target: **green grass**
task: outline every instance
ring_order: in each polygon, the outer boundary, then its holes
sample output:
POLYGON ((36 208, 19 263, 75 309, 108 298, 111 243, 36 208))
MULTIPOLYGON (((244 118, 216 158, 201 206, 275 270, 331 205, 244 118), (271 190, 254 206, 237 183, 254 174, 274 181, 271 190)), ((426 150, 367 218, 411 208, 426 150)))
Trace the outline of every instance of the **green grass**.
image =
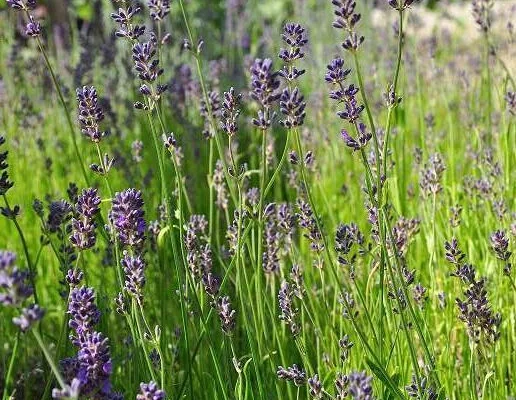
MULTIPOLYGON (((76 264, 85 274, 84 284, 94 288, 101 317, 95 329, 108 336, 113 364, 112 385, 128 399, 135 398, 140 382, 156 381, 170 399, 243 399, 310 398, 309 384, 298 386, 277 378, 277 368, 296 364, 305 370, 308 378, 318 374, 327 398, 336 398, 334 381, 338 372, 364 371, 373 377, 374 396, 379 399, 405 398, 412 376, 426 377, 442 399, 507 399, 516 394, 512 379, 516 363, 515 278, 503 276, 503 264, 491 250, 490 235, 500 228, 510 237, 509 251, 515 247, 515 116, 507 111, 506 92, 516 90, 509 73, 493 55, 485 64, 486 44, 481 38, 464 37, 460 28, 449 37, 438 31, 436 57, 428 56, 428 38, 406 33, 401 50, 396 93, 404 99, 397 107, 387 107, 381 97, 395 77, 399 43, 390 26, 373 27, 369 5, 359 4, 362 18, 356 30, 367 39, 356 55, 372 117, 363 112, 360 119, 371 129, 371 120, 388 135, 385 184, 379 197, 370 197, 364 188, 378 184, 377 162, 362 163, 374 158, 374 137, 362 153, 347 148, 339 132, 354 129, 334 113, 342 108, 329 100, 324 75, 331 59, 340 55, 352 71, 346 83, 358 83, 353 55, 339 47, 344 35, 332 27, 331 2, 310 2, 303 8, 285 2, 249 3, 233 22, 250 34, 250 51, 247 55, 226 30, 223 4, 203 7, 203 2, 176 2, 159 30, 172 33, 174 44, 160 47, 160 65, 164 68, 163 83, 177 77, 177 66, 187 64, 197 85, 180 110, 177 98, 167 91, 152 112, 134 110, 132 103, 142 100, 133 70, 129 43, 118 40, 102 50, 94 37, 88 51, 93 65, 82 76, 75 71, 84 64, 75 26, 72 49, 57 56, 52 43, 43 38, 74 123, 74 132, 90 185, 99 189, 103 222, 107 224, 112 194, 133 186, 143 192, 147 222, 159 219, 158 205, 165 202, 169 210, 154 244, 147 237, 144 300, 142 308, 126 293, 128 314, 117 314, 114 300, 124 276, 120 261, 122 247, 105 263, 106 239, 99 219, 97 246, 81 253, 76 264), (267 132, 265 145, 273 143, 272 164, 263 164, 263 133, 250 123, 259 106, 249 98, 247 58, 270 57, 278 70, 282 22, 295 21, 306 27, 310 40, 305 57, 295 64, 307 71, 298 81, 307 102, 305 126, 289 132, 278 124, 280 112, 267 132), (249 187, 265 188, 279 164, 288 137, 287 150, 312 150, 316 159, 314 169, 284 162, 263 204, 288 202, 294 209, 300 195, 313 207, 326 248, 316 255, 301 227, 297 227, 290 247, 280 250, 280 271, 267 275, 261 267, 266 219, 259 206, 247 207, 247 214, 235 221, 237 249, 229 256, 226 232, 249 187), (455 237, 479 276, 487 277, 487 295, 493 311, 501 313, 500 338, 493 344, 473 344, 455 302, 468 286, 450 275, 454 268, 444 257, 444 243, 455 237), (227 336, 207 294, 188 268, 185 240, 188 221, 192 214, 204 214, 210 224, 204 241, 211 246, 214 273, 222 279, 220 294, 229 296, 237 315, 235 329, 227 336), (99 162, 95 145, 81 134, 76 118, 75 86, 94 84, 107 114, 101 126, 112 133, 101 141, 101 151, 115 157, 116 163, 104 180, 86 167, 99 162), (244 95, 235 149, 229 157, 230 141, 211 112, 206 123, 198 111, 207 91, 228 91, 231 86, 244 95), (292 297, 300 332, 295 338, 279 316, 278 291, 295 263, 302 267, 305 297, 292 297), (355 279, 350 278, 350 267, 339 265, 333 243, 338 225, 356 223, 365 237, 364 249, 352 248, 355 279), (211 174, 222 153, 226 167, 248 166, 242 178, 223 174, 230 205, 227 210, 216 207, 211 174), (443 189, 434 196, 425 196, 420 186, 422 172, 434 153, 439 153, 446 167, 440 181, 443 189), (419 231, 410 237, 401 258, 390 247, 392 229, 400 217, 420 219, 419 231), (162 147, 161 134, 173 132, 184 154, 179 166, 162 147), (206 44, 200 55, 178 50, 182 37, 203 38, 206 44), (380 197, 378 241, 372 238, 367 206, 380 197), (392 312, 401 305, 387 295, 393 287, 406 289, 408 306, 401 314, 392 312), (346 318, 341 298, 346 293, 353 295, 357 317, 346 318), (223 58, 228 61, 219 79, 212 79, 209 60, 223 58), (417 282, 426 288, 427 299, 420 308, 411 295, 417 282), (343 362, 338 341, 345 335, 355 344, 343 362), (131 142, 143 141, 142 162, 131 159, 131 142), (467 183, 485 177, 491 188, 484 195, 467 183), (291 169, 307 187, 306 195, 288 183, 291 169), (401 283, 401 266, 415 272, 415 282, 409 286, 401 283), (451 207, 462 206, 459 226, 450 225, 451 207), (158 352, 162 361, 153 366, 148 354, 158 352), (495 201, 504 201, 506 211, 498 216, 495 201), (446 292, 446 305, 441 307, 437 294, 446 292), (458 70, 465 70, 469 84, 462 83, 458 70), (203 138, 206 126, 216 137, 203 138), (432 127, 424 120, 431 114, 435 123, 432 127), (418 164, 416 148, 422 153, 418 164)), ((0 95, 0 134, 6 137, 10 178, 15 186, 7 192, 8 203, 22 207, 18 219, 32 263, 37 259, 35 280, 39 305, 47 310, 44 319, 32 331, 40 336, 53 363, 77 353, 67 336, 67 286, 60 283, 67 268, 59 257, 59 245, 69 243, 68 235, 49 235, 47 243, 41 221, 32 208, 33 201, 66 199, 68 183, 73 182, 81 189, 87 187, 71 140, 67 119, 35 41, 17 41, 14 29, 15 11, 0 13, 0 77, 6 92, 0 95)), ((50 398, 50 389, 60 386, 33 334, 21 334, 11 320, 20 310, 1 307, 0 387, 6 399, 50 398)), ((1 217, 0 248, 17 252, 19 267, 29 267, 14 221, 1 217)), ((107 39, 116 26, 108 17, 111 7, 107 1, 102 15, 107 39)), ((495 26, 488 40, 509 51, 508 37, 498 34, 495 26)), ((408 9, 402 16, 412 33, 418 26, 406 16, 419 10, 408 9)), ((397 12, 387 8, 384 12, 395 20, 397 12)), ((151 25, 145 8, 145 24, 151 25)))

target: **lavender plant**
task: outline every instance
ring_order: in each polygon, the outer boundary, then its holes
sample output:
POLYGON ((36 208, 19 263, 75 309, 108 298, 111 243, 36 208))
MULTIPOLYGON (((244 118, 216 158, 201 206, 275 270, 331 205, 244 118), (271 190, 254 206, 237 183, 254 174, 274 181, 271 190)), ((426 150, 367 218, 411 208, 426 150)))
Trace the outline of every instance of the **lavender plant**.
POLYGON ((510 374, 515 363, 513 305, 516 287, 513 274, 515 147, 513 55, 515 11, 499 2, 473 0, 468 13, 452 2, 378 1, 335 0, 313 3, 218 1, 153 1, 54 5, 30 0, 6 0, 7 9, 0 13, 0 72, 0 244, 0 282, 1 315, 0 388, 3 400, 14 398, 121 399, 239 398, 324 399, 499 399, 515 396, 510 374))

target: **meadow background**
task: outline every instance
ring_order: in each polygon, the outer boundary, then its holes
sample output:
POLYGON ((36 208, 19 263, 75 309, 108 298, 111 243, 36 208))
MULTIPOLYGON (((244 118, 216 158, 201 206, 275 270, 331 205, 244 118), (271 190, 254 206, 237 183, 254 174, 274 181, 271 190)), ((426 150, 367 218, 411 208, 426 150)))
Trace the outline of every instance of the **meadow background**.
POLYGON ((303 0, 150 1, 131 4, 141 10, 123 27, 111 15, 132 6, 124 1, 13 1, 0 3, 0 137, 0 206, 0 389, 4 399, 305 399, 516 399, 514 379, 516 364, 516 279, 512 270, 516 223, 516 50, 515 1, 416 2, 303 0), (128 38, 114 31, 129 31, 143 25, 146 33, 128 38), (297 87, 304 99, 292 95, 297 87))

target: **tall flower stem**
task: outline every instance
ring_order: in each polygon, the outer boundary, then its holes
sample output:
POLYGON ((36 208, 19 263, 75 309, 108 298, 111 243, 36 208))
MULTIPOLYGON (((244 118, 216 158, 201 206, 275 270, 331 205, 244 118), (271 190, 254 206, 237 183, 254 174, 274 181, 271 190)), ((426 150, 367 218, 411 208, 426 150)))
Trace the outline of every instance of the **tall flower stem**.
MULTIPOLYGON (((222 144, 215 119, 212 111, 209 96, 206 87, 204 76, 202 72, 202 66, 200 57, 197 53, 193 52, 196 64, 197 73, 201 87, 207 110, 208 121, 211 129, 214 136, 219 156, 224 167, 224 175, 234 204, 237 204, 237 195, 233 186, 231 177, 228 172, 228 166, 225 158, 222 144)), ((183 0, 179 0, 181 12, 187 33, 189 42, 193 45, 193 37, 188 20, 183 2, 183 0)))
MULTIPOLYGON (((36 41, 40 51, 45 61, 45 63, 50 74, 55 88, 58 94, 59 100, 64 111, 69 129, 75 154, 80 165, 82 174, 87 187, 89 184, 89 179, 84 166, 83 162, 82 157, 77 144, 75 130, 74 125, 72 121, 71 115, 65 100, 61 89, 48 56, 42 43, 40 38, 36 36, 36 41)), ((28 10, 27 13, 28 16, 28 10)))
POLYGON ((287 135, 284 148, 280 160, 273 173, 264 191, 263 196, 266 197, 273 185, 282 169, 285 162, 287 158, 288 149, 290 141, 291 135, 291 131, 289 128, 287 131, 287 135))
POLYGON ((5 385, 3 393, 2 400, 6 400, 9 398, 9 394, 12 374, 14 369, 14 364, 17 356, 19 343, 20 339, 20 332, 18 331, 16 335, 9 364, 5 378, 4 383, 5 381, 5 385))
MULTIPOLYGON (((36 271, 32 262, 29 252, 27 243, 25 237, 21 228, 17 220, 16 215, 12 218, 11 218, 14 224, 20 239, 26 259, 27 264, 29 269, 30 276, 29 278, 33 289, 34 299, 36 304, 39 304, 35 279, 36 271)), ((9 202, 6 195, 4 193, 2 196, 7 210, 11 210, 9 202)))
POLYGON ((32 329, 32 332, 48 363, 53 373, 61 388, 63 389, 67 386, 61 374, 48 349, 42 339, 37 329, 32 329))

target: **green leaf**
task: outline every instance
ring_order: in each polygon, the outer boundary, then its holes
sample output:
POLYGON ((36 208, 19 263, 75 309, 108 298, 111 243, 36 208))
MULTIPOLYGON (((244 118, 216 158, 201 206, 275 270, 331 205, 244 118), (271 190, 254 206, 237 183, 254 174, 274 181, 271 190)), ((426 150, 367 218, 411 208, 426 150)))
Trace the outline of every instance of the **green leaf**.
POLYGON ((400 378, 396 378, 396 374, 391 378, 385 370, 385 369, 377 364, 372 360, 366 357, 366 362, 375 376, 390 390, 392 395, 396 396, 393 398, 403 399, 405 400, 406 398, 403 393, 399 388, 397 384, 393 379, 393 377, 397 380, 400 378))

